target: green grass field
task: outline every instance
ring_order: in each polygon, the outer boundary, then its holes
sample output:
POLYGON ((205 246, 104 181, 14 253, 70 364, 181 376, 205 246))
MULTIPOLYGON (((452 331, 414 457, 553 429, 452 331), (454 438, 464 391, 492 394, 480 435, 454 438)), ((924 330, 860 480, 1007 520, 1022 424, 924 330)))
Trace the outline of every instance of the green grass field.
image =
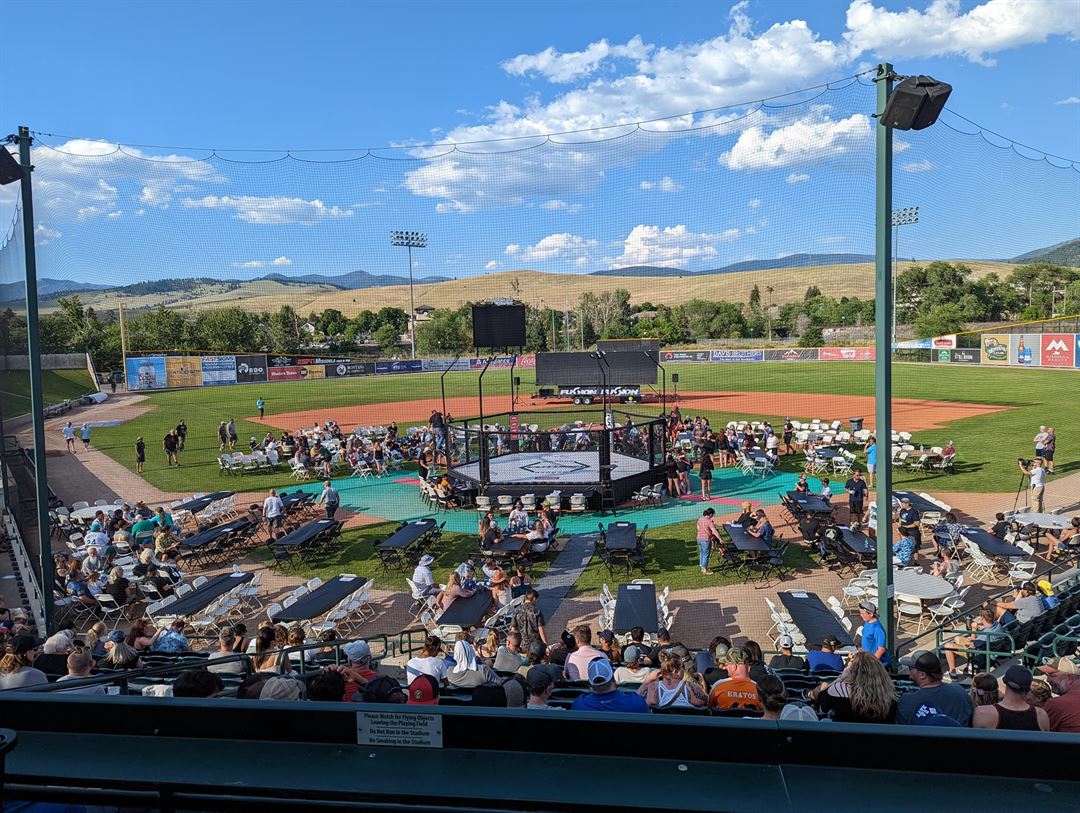
MULTIPOLYGON (((43 370, 43 381, 44 401, 47 406, 98 391, 85 368, 76 370, 43 370)), ((25 370, 0 370, 0 395, 5 420, 30 412, 29 372, 25 370)))
MULTIPOLYGON (((199 492, 218 483, 216 426, 221 419, 235 418, 242 444, 252 435, 262 437, 266 428, 241 419, 254 413, 255 399, 265 397, 271 413, 347 406, 439 397, 439 373, 236 386, 150 393, 150 412, 119 427, 96 429, 92 443, 127 467, 134 469, 134 440, 139 434, 145 436, 148 453, 145 477, 150 484, 167 491, 199 492), (182 418, 189 426, 188 444, 179 468, 167 468, 160 446, 161 437, 182 418)), ((955 491, 1010 491, 1016 484, 1015 458, 1031 455, 1031 439, 1041 423, 1057 427, 1059 434, 1056 472, 1067 473, 1080 467, 1076 452, 1076 404, 1080 402, 1080 375, 1066 371, 993 369, 955 365, 894 365, 894 393, 896 397, 1005 405, 1011 408, 994 414, 958 420, 945 429, 917 433, 915 441, 937 446, 952 438, 958 447, 958 473, 952 477, 898 475, 897 482, 908 486, 925 480, 928 489, 955 491)), ((762 391, 872 396, 875 370, 871 364, 840 362, 794 364, 777 362, 756 364, 668 365, 667 374, 680 373, 679 391, 762 391)), ((462 371, 445 377, 447 396, 475 396, 477 374, 462 371)), ((245 477, 241 482, 248 491, 288 484, 288 473, 245 477)), ((509 375, 500 369, 485 376, 485 393, 508 393, 509 375)), ((716 425, 735 418, 766 417, 777 423, 783 416, 702 411, 716 425)), ((520 370, 523 393, 532 390, 532 370, 520 370)), ((634 412, 653 411, 652 404, 634 407, 634 412)), ((847 419, 848 415, 822 416, 791 416, 847 419)), ((385 421, 394 420, 393 410, 388 408, 385 421)))

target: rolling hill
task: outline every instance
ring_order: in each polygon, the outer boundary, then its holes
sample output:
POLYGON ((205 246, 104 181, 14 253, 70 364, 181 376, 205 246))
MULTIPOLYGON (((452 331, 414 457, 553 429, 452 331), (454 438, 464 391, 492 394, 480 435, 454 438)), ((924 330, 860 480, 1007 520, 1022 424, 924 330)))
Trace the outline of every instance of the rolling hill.
POLYGON ((1019 264, 1038 262, 1080 267, 1080 238, 1075 238, 1051 246, 1031 251, 1013 258, 1007 262, 1019 264))
POLYGON ((719 268, 694 272, 673 268, 642 265, 615 269, 608 269, 592 272, 591 276, 662 276, 695 277, 747 271, 843 265, 874 262, 874 255, 845 253, 817 254, 798 253, 771 259, 748 260, 733 263, 719 268))

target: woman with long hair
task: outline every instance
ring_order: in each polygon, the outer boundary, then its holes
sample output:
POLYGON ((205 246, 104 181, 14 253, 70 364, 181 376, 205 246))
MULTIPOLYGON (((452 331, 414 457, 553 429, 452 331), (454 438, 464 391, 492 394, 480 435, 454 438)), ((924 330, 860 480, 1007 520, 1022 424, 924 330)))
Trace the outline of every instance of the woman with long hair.
POLYGON ((860 651, 853 654, 841 676, 830 684, 824 684, 808 693, 808 700, 815 702, 820 710, 831 714, 836 722, 892 723, 895 717, 897 703, 894 683, 879 660, 868 652, 860 651))
POLYGON ((662 709, 684 707, 702 707, 706 705, 708 697, 700 683, 686 675, 682 659, 676 653, 664 650, 660 655, 660 669, 647 676, 638 691, 649 706, 662 709))
POLYGON ((763 710, 762 720, 779 720, 783 709, 786 703, 786 689, 782 680, 774 675, 766 675, 758 684, 759 701, 763 710))
POLYGON ((149 647, 154 635, 155 631, 145 618, 136 618, 131 625, 125 642, 130 646, 139 651, 145 650, 149 647))
POLYGON ((703 501, 707 501, 711 499, 711 482, 713 474, 714 464, 711 454, 708 449, 703 449, 699 464, 699 479, 701 483, 701 497, 703 501))
POLYGON ((108 628, 104 622, 98 621, 90 627, 86 634, 85 645, 95 659, 103 657, 106 653, 105 646, 105 639, 108 633, 108 628))
POLYGON ((36 641, 33 636, 19 635, 8 639, 3 656, 0 660, 0 690, 43 684, 48 682, 47 676, 41 671, 32 667, 37 650, 36 641))
POLYGON ((497 656, 500 643, 498 631, 489 628, 484 641, 478 646, 478 652, 481 658, 490 663, 497 656))
POLYGON ((109 635, 109 639, 106 644, 106 654, 99 662, 99 667, 111 670, 122 670, 140 668, 142 663, 138 652, 124 640, 123 632, 115 631, 109 635))
POLYGON ((475 594, 475 590, 467 590, 462 585, 460 575, 456 570, 450 574, 444 590, 437 596, 437 602, 441 610, 445 612, 456 599, 460 597, 465 598, 471 597, 475 594))
POLYGON ((973 677, 970 692, 971 700, 975 707, 986 705, 995 705, 1001 700, 999 684, 997 678, 987 673, 979 673, 973 677))
POLYGON ((280 652, 281 648, 278 643, 276 629, 272 626, 260 628, 255 641, 255 650, 252 656, 252 667, 255 672, 283 673, 291 671, 291 666, 288 659, 280 652))

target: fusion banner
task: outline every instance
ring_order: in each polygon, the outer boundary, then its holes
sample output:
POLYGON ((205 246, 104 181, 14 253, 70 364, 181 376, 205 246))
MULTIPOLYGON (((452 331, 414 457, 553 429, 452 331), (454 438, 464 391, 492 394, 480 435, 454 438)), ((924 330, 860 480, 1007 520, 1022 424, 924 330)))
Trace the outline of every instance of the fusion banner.
MULTIPOLYGON (((508 368, 514 365, 515 356, 498 356, 490 363, 490 368, 508 368)), ((477 369, 482 370, 487 363, 487 359, 477 358, 469 359, 470 365, 470 369, 477 369)))

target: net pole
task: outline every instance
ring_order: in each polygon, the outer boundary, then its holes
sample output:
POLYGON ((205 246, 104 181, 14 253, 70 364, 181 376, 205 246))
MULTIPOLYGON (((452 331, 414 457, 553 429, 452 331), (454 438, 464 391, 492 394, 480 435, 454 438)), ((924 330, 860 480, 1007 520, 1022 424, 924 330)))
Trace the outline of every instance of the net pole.
POLYGON ((54 566, 52 560, 49 515, 49 490, 47 481, 43 389, 39 327, 38 298, 32 181, 31 145, 32 140, 28 126, 20 126, 18 132, 20 161, 24 170, 21 185, 24 237, 26 298, 32 426, 34 442, 35 495, 37 519, 40 591, 47 633, 51 633, 53 621, 53 593, 51 587, 54 581, 54 566))
POLYGON ((895 647, 893 595, 891 438, 892 430, 891 398, 892 394, 892 355, 891 342, 893 281, 892 277, 891 228, 893 169, 892 164, 893 150, 892 129, 881 124, 880 118, 892 92, 894 78, 893 65, 884 62, 877 67, 876 182, 875 207, 876 244, 875 248, 876 304, 875 308, 876 348, 875 383, 875 434, 877 454, 876 490, 878 617, 886 632, 886 649, 891 652, 895 647))

